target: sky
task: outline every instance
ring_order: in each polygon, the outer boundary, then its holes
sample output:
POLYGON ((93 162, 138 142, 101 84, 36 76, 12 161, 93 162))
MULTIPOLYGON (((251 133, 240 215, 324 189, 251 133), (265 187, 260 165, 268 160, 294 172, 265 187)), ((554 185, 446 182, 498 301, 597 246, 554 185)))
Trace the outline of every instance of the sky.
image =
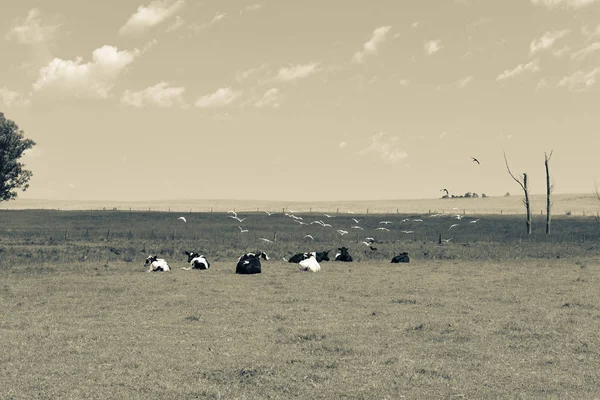
POLYGON ((553 151, 549 165, 555 193, 592 193, 600 175, 600 0, 319 0, 246 0, 128 0, 88 2, 77 0, 4 0, 0 21, 0 110, 38 144, 20 160, 33 172, 29 189, 18 196, 29 199, 102 200, 230 199, 318 201, 439 198, 444 187, 457 196, 470 192, 492 196, 522 192, 506 171, 504 151, 514 175, 528 174, 531 194, 545 194, 544 154, 553 151))

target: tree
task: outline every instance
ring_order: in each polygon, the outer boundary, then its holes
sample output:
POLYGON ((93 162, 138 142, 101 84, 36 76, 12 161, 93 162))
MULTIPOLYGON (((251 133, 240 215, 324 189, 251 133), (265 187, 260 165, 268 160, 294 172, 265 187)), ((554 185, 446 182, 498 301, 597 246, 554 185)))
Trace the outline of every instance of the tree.
POLYGON ((513 175, 509 167, 505 152, 504 153, 504 157, 507 169, 510 176, 520 185, 524 192, 524 198, 523 202, 526 208, 526 222, 527 234, 531 235, 532 231, 531 218, 531 212, 529 196, 528 189, 528 180, 527 173, 523 173, 522 178, 518 179, 513 175))
POLYGON ((545 152, 545 159, 546 181, 547 194, 546 211, 547 211, 546 218, 546 229, 545 231, 546 235, 550 234, 551 212, 551 194, 554 185, 550 185, 549 165, 549 161, 553 153, 552 149, 549 156, 545 152))
POLYGON ((32 175, 31 171, 24 169, 24 165, 18 161, 26 150, 30 149, 36 144, 33 140, 24 138, 24 132, 11 120, 5 118, 3 113, 0 111, 0 201, 14 200, 17 196, 16 190, 20 189, 24 192, 29 186, 28 182, 32 175))

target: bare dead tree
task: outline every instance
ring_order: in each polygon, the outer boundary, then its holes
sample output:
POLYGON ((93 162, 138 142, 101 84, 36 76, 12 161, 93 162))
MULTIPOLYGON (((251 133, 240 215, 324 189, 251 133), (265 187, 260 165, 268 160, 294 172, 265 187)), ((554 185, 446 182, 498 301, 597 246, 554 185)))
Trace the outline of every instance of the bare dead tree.
POLYGON ((514 176, 510 169, 506 156, 505 152, 503 152, 506 166, 509 174, 521 187, 524 192, 524 198, 523 202, 525 206, 526 210, 526 220, 527 234, 531 235, 532 231, 531 218, 531 210, 528 189, 528 180, 527 173, 523 173, 522 177, 519 179, 514 176))
POLYGON ((551 214, 551 195, 554 185, 550 185, 549 162, 551 157, 553 153, 553 149, 548 156, 545 152, 545 159, 546 181, 547 194, 546 209, 546 226, 545 231, 546 235, 550 234, 551 214))

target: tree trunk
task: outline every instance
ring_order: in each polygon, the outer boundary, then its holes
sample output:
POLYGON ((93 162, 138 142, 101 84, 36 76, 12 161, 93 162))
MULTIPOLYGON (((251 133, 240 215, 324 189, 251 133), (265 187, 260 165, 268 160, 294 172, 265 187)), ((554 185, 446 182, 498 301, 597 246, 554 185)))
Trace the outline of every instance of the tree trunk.
POLYGON ((545 231, 546 235, 550 235, 551 213, 551 190, 552 188, 550 183, 549 166, 549 158, 545 153, 545 159, 546 181, 547 192, 546 211, 546 229, 545 231))
POLYGON ((527 235, 531 235, 532 231, 531 218, 531 210, 528 191, 528 180, 527 175, 525 172, 523 175, 523 186, 525 199, 524 201, 526 209, 526 219, 527 231, 527 235))

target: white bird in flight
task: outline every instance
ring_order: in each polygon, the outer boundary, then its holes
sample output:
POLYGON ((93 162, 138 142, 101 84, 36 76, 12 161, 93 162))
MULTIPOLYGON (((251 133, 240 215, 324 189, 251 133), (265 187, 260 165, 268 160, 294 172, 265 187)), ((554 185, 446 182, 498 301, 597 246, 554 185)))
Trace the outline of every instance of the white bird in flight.
POLYGON ((183 222, 187 222, 185 217, 179 217, 177 218, 183 221, 183 222))
POLYGON ((362 230, 365 229, 359 226, 355 225, 356 226, 351 226, 351 228, 356 229, 360 229, 362 230))
POLYGON ((258 239, 266 242, 272 243, 272 240, 270 240, 266 238, 260 238, 258 239))
POLYGON ((235 219, 239 221, 240 223, 244 221, 247 218, 240 218, 236 216, 227 216, 233 219, 235 219))
POLYGON ((268 214, 269 216, 273 214, 274 213, 265 210, 264 212, 268 214))
POLYGON ((481 219, 475 219, 477 220, 473 220, 468 223, 475 223, 481 219))
POLYGON ((461 225, 459 224, 452 224, 449 228, 448 230, 453 229, 451 228, 461 225))
POLYGON ((348 233, 348 231, 342 230, 337 230, 338 233, 343 236, 343 235, 348 233))
POLYGON ((327 214, 325 214, 323 215, 329 218, 335 217, 327 214))
POLYGON ((355 223, 358 224, 361 220, 361 219, 352 218, 355 223))
POLYGON ((387 224, 385 225, 390 224, 393 222, 391 221, 381 221, 378 223, 383 224, 387 224))
POLYGON ((305 238, 309 238, 313 240, 314 240, 314 237, 312 235, 308 234, 303 237, 305 238))
POLYGON ((379 228, 375 228, 375 230, 381 230, 390 231, 388 228, 380 227, 379 228))
POLYGON ((250 230, 245 230, 240 226, 237 227, 239 228, 241 233, 244 233, 249 231, 250 230))
POLYGON ((401 232, 408 234, 414 233, 414 231, 404 231, 404 230, 401 232))

